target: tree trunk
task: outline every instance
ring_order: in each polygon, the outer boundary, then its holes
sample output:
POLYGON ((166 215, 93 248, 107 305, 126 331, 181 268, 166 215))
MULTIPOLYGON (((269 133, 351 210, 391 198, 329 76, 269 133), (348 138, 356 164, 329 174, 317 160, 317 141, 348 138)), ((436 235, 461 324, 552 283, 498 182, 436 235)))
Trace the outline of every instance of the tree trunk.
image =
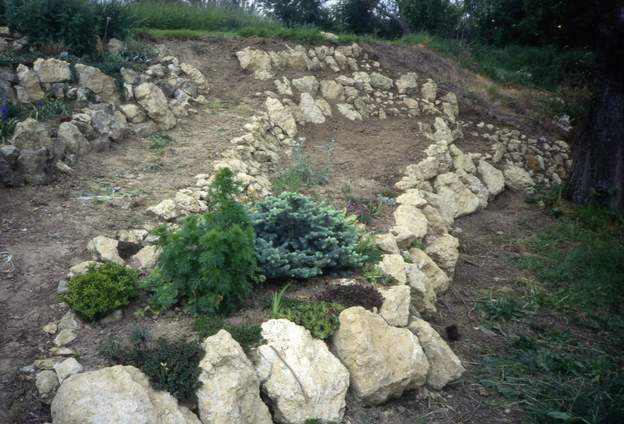
POLYGON ((589 116, 579 134, 574 147, 573 165, 566 188, 566 197, 573 202, 582 204, 593 203, 615 209, 624 209, 624 0, 595 0, 594 4, 597 9, 597 20, 595 41, 595 66, 593 90, 589 116))

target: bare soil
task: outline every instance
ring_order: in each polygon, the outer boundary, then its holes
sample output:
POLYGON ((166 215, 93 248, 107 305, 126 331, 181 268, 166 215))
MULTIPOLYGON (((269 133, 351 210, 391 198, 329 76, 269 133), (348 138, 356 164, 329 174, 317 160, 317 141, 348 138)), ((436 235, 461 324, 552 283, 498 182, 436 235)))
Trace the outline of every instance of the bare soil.
MULTIPOLYGON (((59 319, 65 311, 56 294, 57 281, 64 278, 70 266, 87 259, 86 242, 99 234, 113 235, 116 230, 141 227, 150 221, 145 208, 194 183, 193 175, 210 171, 210 163, 228 144, 229 139, 242 134, 241 126, 265 99, 254 94, 273 89, 272 81, 258 82, 240 70, 233 53, 247 45, 278 49, 287 43, 253 39, 210 42, 164 42, 166 50, 201 69, 210 83, 209 104, 169 133, 173 142, 161 149, 153 149, 149 140, 134 137, 113 146, 110 151, 87 156, 76 167, 73 177, 61 177, 49 186, 0 189, 0 251, 11 254, 15 271, 0 274, 0 321, 5 325, 0 335, 0 423, 42 423, 50 420, 49 407, 39 401, 34 384, 34 373, 19 371, 37 359, 47 357, 52 338, 40 329, 48 322, 59 319)), ((479 318, 473 311, 475 303, 488 289, 497 289, 523 276, 508 260, 513 241, 544 224, 545 218, 514 193, 505 192, 485 210, 458 221, 461 255, 452 287, 441 299, 433 324, 443 335, 446 325, 458 324, 462 338, 450 344, 468 369, 464 379, 439 393, 426 396, 413 392, 378 408, 362 408, 355 402, 349 402, 346 421, 352 423, 523 423, 521 411, 501 407, 495 395, 479 384, 479 357, 483 352, 501 349, 501 342, 479 330, 479 318)), ((333 175, 328 185, 313 188, 317 195, 338 202, 344 201, 345 186, 356 196, 373 198, 378 194, 390 195, 406 164, 418 162, 428 141, 415 136, 415 121, 405 118, 371 119, 358 124, 336 117, 323 126, 305 126, 306 151, 318 165, 326 158, 323 148, 331 140, 333 175)), ((380 60, 383 68, 395 73, 415 70, 440 82, 443 90, 458 91, 463 119, 518 125, 527 133, 551 130, 526 114, 516 114, 505 107, 493 111, 486 99, 462 96, 471 86, 482 87, 485 83, 422 47, 370 46, 365 49, 380 60)), ((97 344, 109 335, 127 334, 134 325, 146 326, 154 336, 191 335, 191 319, 181 311, 171 311, 155 319, 133 313, 146 302, 143 298, 125 310, 123 320, 106 325, 92 324, 80 330, 78 341, 71 346, 81 353, 80 361, 88 370, 104 365, 96 353, 97 344)), ((260 322, 268 317, 265 305, 275 287, 260 287, 258 294, 233 321, 260 322)), ((319 278, 298 295, 310 295, 326 284, 319 278)), ((475 139, 460 147, 470 152, 488 148, 475 139)), ((371 228, 384 228, 384 212, 371 223, 371 228)))

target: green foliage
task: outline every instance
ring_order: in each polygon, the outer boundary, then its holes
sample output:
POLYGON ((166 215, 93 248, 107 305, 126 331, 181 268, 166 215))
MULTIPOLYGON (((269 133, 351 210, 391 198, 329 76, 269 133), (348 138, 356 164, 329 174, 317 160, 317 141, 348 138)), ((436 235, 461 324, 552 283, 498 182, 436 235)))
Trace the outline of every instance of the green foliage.
POLYGON ((260 4, 267 10, 269 14, 288 26, 297 25, 317 25, 321 26, 329 23, 329 14, 327 9, 323 8, 324 0, 261 0, 260 4))
POLYGON ((305 153, 302 145, 297 145, 293 150, 292 160, 288 167, 277 176, 273 182, 273 191, 276 193, 281 193, 285 191, 294 192, 300 192, 304 186, 324 185, 329 182, 333 173, 333 154, 334 140, 322 146, 324 159, 322 163, 315 167, 312 164, 312 159, 305 153))
POLYGON ((537 305, 529 298, 523 299, 513 295, 505 295, 495 298, 491 295, 485 300, 477 304, 477 309, 486 320, 495 321, 507 321, 522 318, 529 314, 534 313, 537 305))
POLYGON ((255 345, 259 344, 262 339, 261 334, 261 327, 256 324, 231 324, 224 322, 221 318, 213 316, 201 316, 196 319, 194 323, 194 329, 202 339, 212 336, 222 329, 223 329, 230 333, 234 340, 235 340, 245 349, 255 345))
POLYGON ((284 295, 290 284, 287 284, 279 291, 274 292, 272 296, 271 309, 272 314, 273 316, 278 314, 281 310, 284 302, 284 295))
POLYGON ((449 0, 397 0, 400 15, 407 21, 411 30, 415 32, 420 32, 425 31, 434 34, 445 36, 453 36, 461 19, 462 11, 461 6, 457 2, 453 2, 449 0))
POLYGON ((35 103, 34 107, 31 111, 31 117, 39 121, 46 121, 53 118, 60 117, 68 117, 72 114, 66 103, 61 99, 46 99, 46 100, 35 103))
POLYGON ((156 268, 144 282, 144 286, 153 291, 152 302, 159 308, 166 309, 184 300, 188 311, 199 314, 211 314, 231 312, 240 306, 250 293, 253 282, 257 280, 257 268, 254 250, 254 231, 245 210, 234 198, 239 189, 233 178, 232 172, 226 168, 217 173, 209 194, 209 210, 203 215, 186 217, 181 223, 179 229, 172 230, 163 225, 156 230, 161 251, 156 268))
POLYGON ((338 316, 345 308, 343 305, 325 302, 311 303, 290 300, 271 316, 275 319, 287 319, 308 329, 314 337, 321 339, 326 339, 332 336, 336 332, 339 327, 339 321, 338 316))
POLYGON ((394 283, 393 278, 383 272, 379 266, 372 264, 367 264, 363 270, 362 275, 368 282, 373 284, 390 285, 394 283))
POLYGON ((162 132, 157 132, 148 136, 147 139, 150 143, 149 148, 152 150, 161 150, 173 143, 174 143, 174 139, 166 133, 162 132))
POLYGON ((624 415, 624 379, 620 368, 614 361, 614 356, 602 350, 586 346, 570 334, 550 330, 539 336, 523 336, 515 337, 507 348, 507 353, 501 356, 486 355, 483 359, 483 377, 480 383, 484 386, 492 389, 509 401, 520 403, 530 416, 530 422, 547 423, 567 422, 596 424, 614 422, 619 422, 624 415))
POLYGON ((361 306, 369 310, 375 308, 380 309, 383 303, 383 298, 377 289, 370 285, 354 284, 348 284, 346 285, 335 285, 327 287, 324 291, 317 295, 317 300, 327 302, 334 302, 344 306, 344 307, 361 306))
POLYGON ((200 372, 199 363, 204 353, 198 343, 181 340, 169 341, 163 338, 151 342, 145 330, 134 331, 128 342, 122 343, 114 339, 105 340, 99 347, 100 355, 117 364, 135 366, 145 373, 149 379, 152 386, 157 390, 165 390, 181 401, 196 401, 196 391, 201 385, 199 379, 200 372))
POLYGON ((251 218, 256 234, 256 251, 259 265, 266 276, 272 279, 296 278, 305 279, 321 275, 325 270, 351 268, 361 265, 365 259, 357 253, 356 246, 359 238, 356 229, 347 219, 344 214, 324 202, 318 202, 299 194, 286 192, 277 196, 267 197, 257 204, 251 214, 251 218))
POLYGON ((136 294, 138 274, 129 268, 113 263, 105 263, 96 266, 92 264, 86 273, 71 278, 68 283, 68 291, 64 298, 68 305, 83 318, 90 321, 101 317, 120 307, 127 305, 136 294))
POLYGON ((355 250, 358 256, 362 257, 365 264, 375 264, 381 261, 383 254, 382 250, 377 246, 375 240, 374 236, 367 234, 362 234, 359 239, 356 245, 355 250))
POLYGON ((31 43, 38 47, 45 47, 51 44, 60 44, 76 54, 92 54, 95 50, 97 37, 105 41, 112 37, 123 38, 127 35, 131 22, 125 3, 118 1, 111 1, 103 2, 92 0, 7 0, 7 21, 10 28, 28 36, 31 43))
POLYGON ((0 121, 0 144, 4 143, 8 143, 8 142, 13 135, 15 131, 16 126, 19 121, 15 118, 8 118, 0 121))
POLYGON ((581 49, 559 49, 552 47, 529 47, 512 44, 504 47, 495 47, 477 42, 467 44, 455 39, 438 37, 427 33, 415 33, 402 38, 396 43, 407 44, 422 44, 439 53, 455 58, 465 67, 476 72, 482 73, 496 81, 509 84, 516 84, 548 89, 554 89, 563 84, 575 86, 585 84, 591 79, 593 58, 591 52, 581 49))

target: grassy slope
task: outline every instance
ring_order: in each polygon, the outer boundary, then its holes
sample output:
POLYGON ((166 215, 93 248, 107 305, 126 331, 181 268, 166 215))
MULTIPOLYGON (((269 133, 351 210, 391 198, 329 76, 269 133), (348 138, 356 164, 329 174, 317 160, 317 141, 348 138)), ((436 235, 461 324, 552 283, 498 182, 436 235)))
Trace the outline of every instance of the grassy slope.
MULTIPOLYGON (((457 58, 468 68, 485 74, 496 81, 507 84, 518 84, 554 90, 563 82, 573 82, 586 81, 590 73, 591 54, 585 51, 560 51, 550 48, 510 46, 503 48, 494 48, 476 44, 464 45, 456 40, 444 39, 419 32, 390 42, 406 44, 422 44, 442 54, 457 58)), ((249 13, 239 9, 227 8, 199 8, 177 4, 135 3, 130 7, 137 18, 137 33, 147 38, 154 40, 165 38, 188 39, 216 39, 253 36, 289 40, 305 43, 315 44, 325 42, 320 33, 321 29, 314 27, 287 27, 272 20, 249 13)), ((357 36, 353 34, 339 33, 340 42, 388 42, 372 36, 357 36)))
POLYGON ((539 233, 519 242, 523 254, 513 260, 516 265, 528 270, 535 279, 519 282, 516 292, 487 297, 477 307, 490 331, 495 331, 505 338, 507 346, 504 353, 486 355, 482 361, 482 384, 493 389, 510 402, 521 404, 535 423, 554 423, 561 422, 598 424, 621 422, 624 418, 624 377, 621 348, 624 342, 624 312, 621 305, 624 300, 624 217, 607 210, 586 206, 578 207, 561 200, 556 195, 539 199, 545 210, 558 217, 554 225, 539 233))

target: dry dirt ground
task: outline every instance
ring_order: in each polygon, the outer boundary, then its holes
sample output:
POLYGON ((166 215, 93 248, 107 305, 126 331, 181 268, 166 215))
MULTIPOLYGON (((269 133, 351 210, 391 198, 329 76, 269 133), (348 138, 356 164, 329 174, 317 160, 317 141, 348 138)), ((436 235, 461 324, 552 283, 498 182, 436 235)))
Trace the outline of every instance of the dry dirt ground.
MULTIPOLYGON (((94 236, 143 225, 149 221, 144 208, 193 183, 193 175, 209 171, 209 164, 233 137, 241 134, 242 123, 259 108, 265 97, 254 94, 272 88, 271 81, 260 83, 241 71, 233 54, 247 45, 279 49, 284 43, 254 39, 212 42, 168 42, 164 44, 173 54, 198 67, 210 83, 209 104, 170 133, 171 143, 156 149, 153 141, 135 137, 114 146, 109 152, 88 155, 75 169, 75 177, 62 177, 49 186, 0 189, 0 251, 11 254, 15 270, 0 274, 0 384, 0 423, 42 423, 50 420, 49 407, 38 400, 32 374, 19 371, 47 353, 53 339, 40 329, 48 322, 59 319, 64 311, 56 294, 56 287, 71 265, 87 259, 86 242, 94 236)), ((525 204, 520 195, 506 192, 485 210, 458 221, 461 254, 452 288, 440 299, 439 314, 432 323, 443 335, 446 325, 458 324, 462 338, 451 344, 468 369, 464 379, 432 397, 411 393, 378 408, 363 408, 350 401, 346 415, 350 423, 523 423, 519 410, 499 406, 494 394, 479 385, 479 357, 485 350, 495 351, 502 343, 478 330, 478 317, 474 312, 475 301, 487 291, 523 277, 520 272, 509 264, 510 240, 519 239, 545 222, 541 214, 525 204)), ((428 142, 414 137, 414 122, 407 118, 372 119, 360 124, 337 118, 322 126, 307 126, 302 133, 306 138, 305 151, 315 166, 321 166, 326 155, 322 147, 331 142, 332 177, 327 185, 310 189, 316 194, 342 205, 347 191, 360 197, 374 198, 378 194, 390 195, 405 165, 418 161, 428 142)), ((552 130, 526 112, 518 113, 504 104, 493 105, 484 93, 487 83, 458 69, 450 62, 421 47, 382 47, 367 46, 368 53, 379 59, 383 67, 394 72, 415 71, 438 81, 443 89, 456 91, 460 100, 461 118, 518 126, 528 134, 543 135, 552 130)), ((190 334, 190 318, 177 310, 155 319, 132 314, 145 300, 140 298, 138 304, 124 310, 124 320, 107 325, 93 324, 81 330, 78 341, 72 346, 81 354, 80 361, 88 370, 103 365, 95 350, 105 336, 125 334, 135 325, 146 326, 153 335, 190 334)), ((275 288, 261 287, 259 297, 234 319, 258 321, 268 317, 260 305, 275 288)), ((468 152, 488 149, 482 140, 466 139, 458 146, 468 152)), ((388 211, 382 211, 371 223, 371 228, 383 228, 388 211)), ((312 288, 324 285, 323 279, 311 283, 312 288)))

